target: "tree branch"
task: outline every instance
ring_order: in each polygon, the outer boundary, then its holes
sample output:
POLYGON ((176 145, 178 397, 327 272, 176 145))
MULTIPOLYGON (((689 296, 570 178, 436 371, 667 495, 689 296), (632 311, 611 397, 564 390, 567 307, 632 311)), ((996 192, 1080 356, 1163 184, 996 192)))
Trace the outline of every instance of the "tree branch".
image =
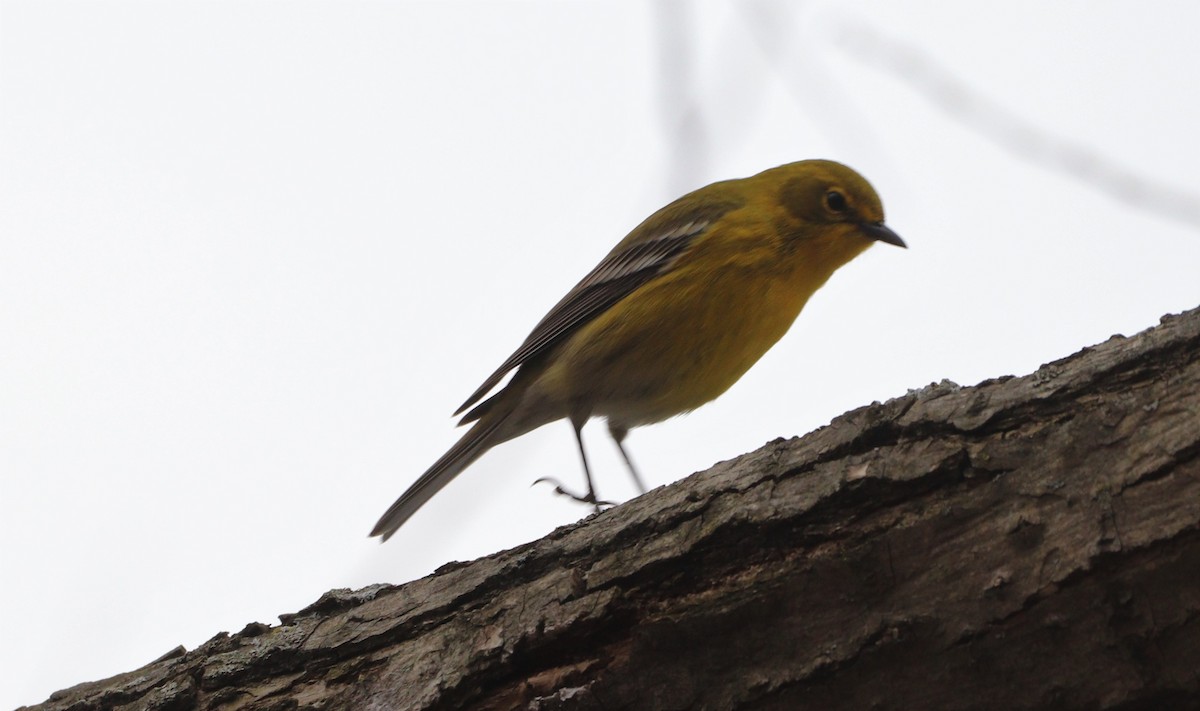
POLYGON ((848 413, 803 438, 779 441, 522 546, 466 564, 453 564, 408 585, 332 591, 275 627, 256 624, 123 675, 59 692, 38 709, 614 709, 1171 708, 1200 706, 1200 319, 1199 308, 1129 339, 1117 337, 1019 378, 999 378, 967 389, 945 382, 848 413))

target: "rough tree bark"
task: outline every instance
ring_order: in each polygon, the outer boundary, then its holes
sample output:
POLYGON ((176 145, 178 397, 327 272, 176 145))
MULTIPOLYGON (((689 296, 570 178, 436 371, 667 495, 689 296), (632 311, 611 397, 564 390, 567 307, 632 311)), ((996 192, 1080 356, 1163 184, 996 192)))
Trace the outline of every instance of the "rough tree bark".
POLYGON ((410 585, 334 591, 273 627, 256 624, 120 676, 56 693, 41 709, 885 709, 1052 708, 1135 709, 1200 708, 1200 308, 1127 340, 1119 336, 1023 377, 995 379, 967 389, 947 382, 848 413, 807 437, 779 441, 518 548, 465 564, 454 564, 410 585))

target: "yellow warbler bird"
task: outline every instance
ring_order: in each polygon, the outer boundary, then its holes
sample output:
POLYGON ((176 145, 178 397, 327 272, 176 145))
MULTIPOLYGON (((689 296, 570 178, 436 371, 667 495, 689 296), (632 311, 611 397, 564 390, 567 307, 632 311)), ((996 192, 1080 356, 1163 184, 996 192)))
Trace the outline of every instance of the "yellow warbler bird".
POLYGON ((489 448, 564 417, 573 425, 582 458, 588 493, 577 500, 598 504, 579 431, 591 417, 602 417, 640 487, 640 482, 622 443, 630 428, 658 422, 697 408, 724 393, 785 333, 810 297, 840 267, 878 241, 904 247, 902 239, 885 225, 881 200, 868 182, 851 168, 828 160, 807 160, 776 167, 747 178, 718 182, 688 193, 654 213, 631 232, 541 320, 517 350, 465 401, 456 414, 474 406, 459 422, 473 426, 384 513, 370 535, 387 539, 438 491, 489 448), (504 388, 482 400, 513 369, 517 371, 504 388))

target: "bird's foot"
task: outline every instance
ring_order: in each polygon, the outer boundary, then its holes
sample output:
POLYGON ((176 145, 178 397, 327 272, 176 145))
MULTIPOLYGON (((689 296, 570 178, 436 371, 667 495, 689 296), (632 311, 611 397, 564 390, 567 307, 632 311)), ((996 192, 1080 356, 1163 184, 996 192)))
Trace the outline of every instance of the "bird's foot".
POLYGON ((586 495, 575 494, 567 489, 556 479, 549 477, 541 477, 532 482, 531 487, 540 483, 547 483, 552 485, 554 493, 568 498, 580 503, 591 505, 596 513, 600 512, 602 506, 613 507, 616 503, 603 500, 597 500, 593 491, 589 491, 586 495))

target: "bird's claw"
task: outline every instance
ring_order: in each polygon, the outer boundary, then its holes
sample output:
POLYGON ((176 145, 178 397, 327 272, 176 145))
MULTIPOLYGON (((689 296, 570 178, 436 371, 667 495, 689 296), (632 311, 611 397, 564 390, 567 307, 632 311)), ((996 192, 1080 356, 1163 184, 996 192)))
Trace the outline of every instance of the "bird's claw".
POLYGON ((596 513, 600 512, 602 506, 613 507, 616 503, 603 500, 597 500, 594 493, 590 491, 585 495, 576 494, 568 490, 556 479, 549 477, 540 477, 530 484, 533 486, 540 483, 547 483, 552 485, 554 493, 568 498, 580 503, 592 505, 596 513))

